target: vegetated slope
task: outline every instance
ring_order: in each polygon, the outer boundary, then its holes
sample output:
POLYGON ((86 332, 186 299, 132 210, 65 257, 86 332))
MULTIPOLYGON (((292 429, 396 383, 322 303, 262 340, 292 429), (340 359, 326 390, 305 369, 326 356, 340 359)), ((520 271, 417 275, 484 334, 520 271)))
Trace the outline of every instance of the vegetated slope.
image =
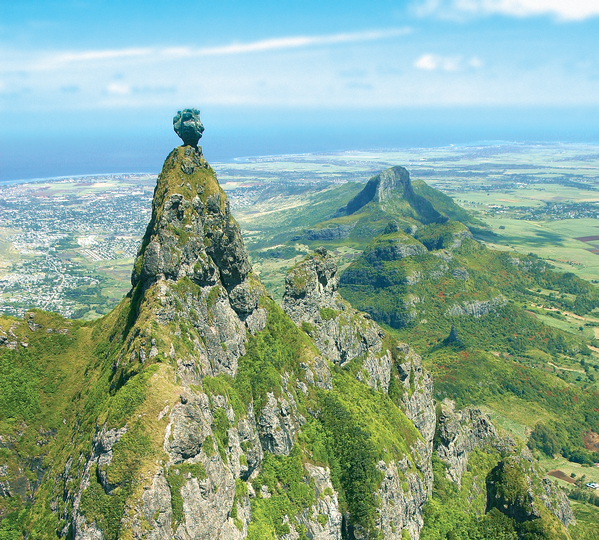
POLYGON ((537 404, 545 413, 528 417, 526 424, 532 430, 541 418, 549 423, 548 429, 556 440, 555 451, 578 461, 589 463, 599 457, 586 450, 583 441, 585 433, 599 429, 599 399, 593 373, 585 374, 580 364, 587 369, 594 364, 588 344, 576 325, 576 333, 567 332, 541 321, 552 316, 565 319, 560 313, 565 311, 582 317, 599 305, 599 291, 591 284, 573 275, 553 271, 548 264, 536 257, 490 250, 475 240, 465 225, 455 221, 423 224, 404 233, 397 221, 391 221, 384 233, 373 239, 360 257, 345 270, 341 277, 340 293, 356 308, 367 312, 377 321, 395 329, 395 335, 415 345, 433 373, 437 397, 450 396, 462 405, 487 403, 494 406, 511 396, 517 398, 519 411, 526 408, 526 402, 537 404), (576 364, 586 380, 573 381, 562 370, 558 379, 555 366, 576 364))
MULTIPOLYGON (((110 314, 92 323, 72 322, 34 310, 23 320, 0 318, 0 413, 0 535, 9 538, 137 539, 248 538, 418 538, 423 526, 423 506, 432 492, 435 421, 432 382, 417 353, 339 297, 336 264, 323 249, 311 255, 289 272, 283 310, 271 300, 251 270, 238 226, 230 213, 227 199, 199 148, 186 146, 175 149, 167 158, 155 190, 151 220, 133 268, 131 293, 110 314)), ((521 459, 522 447, 499 436, 484 413, 460 412, 464 432, 446 431, 436 455, 456 483, 456 457, 488 444, 504 459, 521 459)), ((548 495, 536 485, 525 502, 508 500, 507 508, 525 508, 527 522, 565 534, 571 517, 558 492, 548 495)), ((498 480, 509 491, 518 474, 498 480)))
MULTIPOLYGON (((175 149, 167 158, 155 190, 152 217, 133 269, 131 293, 109 315, 91 323, 72 322, 37 311, 28 312, 25 321, 1 317, 0 438, 0 534, 8 538, 200 538, 279 538, 286 534, 308 537, 337 538, 342 535, 400 538, 404 530, 416 538, 422 525, 422 506, 431 490, 431 453, 434 427, 433 401, 419 359, 372 323, 352 311, 352 318, 368 326, 375 340, 345 367, 321 354, 314 341, 271 300, 251 271, 238 227, 230 213, 226 197, 200 150, 188 146, 175 149), (387 384, 379 389, 362 363, 384 357, 386 361, 376 372, 387 384), (426 410, 429 425, 422 436, 411 419, 426 410)), ((347 347, 356 347, 349 335, 347 347)))

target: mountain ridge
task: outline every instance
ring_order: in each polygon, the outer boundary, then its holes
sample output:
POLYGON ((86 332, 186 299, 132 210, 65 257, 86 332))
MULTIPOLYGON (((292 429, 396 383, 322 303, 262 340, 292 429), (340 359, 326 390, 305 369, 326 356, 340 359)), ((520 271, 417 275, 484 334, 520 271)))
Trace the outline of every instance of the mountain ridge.
MULTIPOLYGON (((131 291, 110 314, 90 324, 32 310, 23 321, 0 316, 2 332, 0 392, 0 455, 1 463, 0 532, 17 537, 87 540, 196 538, 310 540, 416 539, 427 531, 426 516, 435 492, 449 474, 447 489, 464 497, 465 484, 450 478, 454 468, 483 494, 489 477, 500 500, 518 515, 522 500, 500 497, 512 488, 513 476, 498 468, 494 477, 487 476, 504 459, 513 470, 527 450, 517 441, 507 444, 484 413, 435 408, 431 376, 414 350, 338 295, 338 269, 327 250, 317 249, 289 271, 284 304, 279 308, 251 270, 241 232, 230 211, 228 200, 196 142, 171 151, 157 181, 151 219, 134 265, 131 291), (474 479, 465 465, 464 448, 477 472, 474 479), (437 422, 444 426, 443 436, 434 442, 437 422), (481 452, 493 453, 481 466, 481 452)), ((534 506, 533 526, 569 537, 565 527, 571 522, 559 490, 548 495, 537 472, 526 503, 534 506)), ((463 229, 445 219, 442 232, 423 226, 412 245, 421 251, 429 241, 441 252, 458 241, 469 241, 463 229)), ((393 220, 387 243, 374 255, 395 261, 409 258, 399 245, 408 236, 393 220)), ((471 527, 482 530, 495 516, 490 511, 482 517, 469 516, 471 527)), ((524 525, 507 515, 504 531, 519 532, 524 525)), ((199 111, 192 111, 187 119, 199 130, 199 111)), ((486 511, 479 496, 477 509, 486 511)))

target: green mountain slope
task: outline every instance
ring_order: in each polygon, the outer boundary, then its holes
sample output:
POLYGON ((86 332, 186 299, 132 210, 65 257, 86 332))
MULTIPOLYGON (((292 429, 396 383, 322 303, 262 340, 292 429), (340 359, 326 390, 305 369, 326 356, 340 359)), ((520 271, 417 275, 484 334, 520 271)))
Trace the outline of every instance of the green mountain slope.
MULTIPOLYGON (((474 241, 464 225, 451 219, 462 215, 451 201, 423 185, 411 185, 406 169, 394 168, 371 180, 363 197, 344 190, 345 213, 333 219, 350 226, 349 240, 368 247, 342 278, 342 289, 351 302, 374 302, 370 315, 358 311, 339 295, 339 275, 333 256, 320 248, 289 270, 281 307, 272 300, 251 268, 239 226, 231 214, 227 198, 197 145, 177 147, 167 158, 155 189, 151 219, 133 267, 131 291, 111 313, 93 322, 68 321, 51 314, 31 310, 22 321, 0 316, 0 538, 128 539, 376 539, 437 538, 439 527, 466 510, 477 539, 495 538, 499 532, 523 537, 536 530, 567 539, 574 516, 562 492, 543 479, 544 472, 522 442, 497 429, 486 412, 464 407, 475 401, 491 407, 498 394, 534 404, 545 415, 532 438, 542 448, 548 438, 572 456, 588 460, 577 439, 583 426, 596 429, 596 394, 585 392, 522 360, 575 355, 575 341, 530 317, 529 334, 513 343, 494 319, 520 331, 527 316, 520 305, 531 285, 555 288, 563 282, 533 258, 500 259, 474 241), (465 322, 472 313, 483 322, 483 338, 514 357, 502 361, 479 344, 465 322), (460 341, 443 345, 445 317, 457 327, 460 341), (421 358, 402 338, 421 347, 436 379, 434 383, 421 358), (432 392, 453 397, 457 403, 445 401, 436 408, 432 392), (399 311, 399 299, 411 301, 417 313, 399 311), (472 513, 464 488, 477 494, 472 513), (386 329, 371 319, 389 315, 386 329), (568 419, 557 416, 568 406, 568 419), (421 316, 431 317, 427 328, 421 316)), ((593 290, 568 277, 569 295, 559 299, 586 314, 595 300, 593 290)), ((186 110, 176 117, 179 127, 198 128, 198 111, 186 110)), ((441 531, 446 538, 461 531, 455 522, 441 531)))
MULTIPOLYGON (((314 342, 269 297, 250 269, 238 226, 230 214, 227 199, 200 150, 189 146, 176 148, 166 160, 154 194, 152 217, 133 269, 131 292, 110 314, 94 322, 67 321, 55 315, 32 311, 22 320, 0 317, 0 538, 222 538, 281 538, 284 534, 340 536, 341 530, 369 538, 380 538, 383 530, 419 532, 422 507, 430 490, 430 445, 412 423, 401 396, 418 390, 423 372, 404 383, 394 362, 385 364, 384 379, 393 378, 394 395, 374 390, 362 374, 363 355, 344 368, 321 356, 314 342), (404 512, 392 511, 393 496, 411 502, 404 512)), ((415 361, 397 353, 397 343, 370 321, 370 330, 377 338, 377 355, 402 362, 410 371, 415 361)))
POLYGON ((344 206, 338 209, 333 217, 306 231, 301 239, 311 243, 320 242, 329 247, 343 243, 363 250, 370 240, 384 231, 390 221, 396 222, 401 229, 408 230, 421 224, 442 223, 450 219, 460 220, 467 224, 480 225, 482 224, 442 193, 419 180, 412 182, 405 168, 397 166, 387 170, 371 178, 364 188, 344 206))
POLYGON ((400 216, 389 223, 385 231, 370 242, 361 256, 344 271, 341 277, 340 292, 356 308, 369 313, 376 321, 393 329, 396 336, 415 345, 434 376, 437 397, 451 397, 462 405, 483 403, 510 415, 500 404, 516 397, 518 403, 513 413, 526 409, 528 403, 533 403, 543 411, 528 418, 525 424, 530 431, 544 418, 558 441, 555 451, 578 461, 591 462, 599 457, 586 449, 583 439, 586 432, 599 430, 596 411, 599 405, 595 374, 597 362, 589 345, 596 344, 594 337, 582 324, 594 324, 590 312, 599 306, 599 291, 591 284, 573 275, 553 271, 546 263, 536 257, 490 250, 475 240, 465 225, 452 220, 420 225, 409 234, 398 227, 400 216))

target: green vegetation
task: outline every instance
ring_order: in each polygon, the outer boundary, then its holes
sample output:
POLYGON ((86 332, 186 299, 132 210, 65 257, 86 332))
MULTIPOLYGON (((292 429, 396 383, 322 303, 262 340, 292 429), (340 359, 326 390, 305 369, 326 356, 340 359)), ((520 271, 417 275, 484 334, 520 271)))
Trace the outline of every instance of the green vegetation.
POLYGON ((320 317, 325 321, 334 319, 338 316, 339 312, 331 308, 321 308, 320 311, 320 317))
POLYGON ((121 520, 126 499, 131 493, 131 484, 130 482, 121 487, 117 487, 110 495, 106 494, 102 486, 99 481, 95 464, 90 471, 90 485, 83 493, 81 500, 81 511, 90 522, 96 521, 99 526, 108 540, 117 540, 121 529, 121 520))
POLYGON ((374 517, 377 506, 377 501, 374 494, 382 479, 381 474, 376 467, 377 453, 370 439, 370 434, 360 427, 353 416, 336 396, 327 395, 323 400, 321 413, 319 419, 326 434, 326 441, 333 484, 342 495, 340 501, 342 512, 347 509, 352 517, 353 523, 362 526, 371 536, 375 535, 374 517))
POLYGON ((289 524, 284 522, 284 517, 288 516, 300 534, 300 538, 306 539, 304 530, 297 523, 294 517, 313 504, 315 500, 314 489, 310 484, 304 481, 305 470, 302 461, 302 453, 297 444, 292 450, 289 456, 277 456, 270 454, 265 454, 260 473, 252 483, 255 491, 259 494, 263 485, 267 487, 270 494, 270 498, 257 497, 252 499, 252 520, 248 528, 248 539, 254 540, 279 537, 290 532, 289 524))
POLYGON ((175 529, 178 524, 183 522, 183 498, 181 494, 181 489, 191 477, 201 481, 207 477, 205 469, 202 463, 189 464, 189 462, 169 467, 167 477, 167 481, 170 489, 171 497, 171 503, 173 515, 173 522, 175 529))

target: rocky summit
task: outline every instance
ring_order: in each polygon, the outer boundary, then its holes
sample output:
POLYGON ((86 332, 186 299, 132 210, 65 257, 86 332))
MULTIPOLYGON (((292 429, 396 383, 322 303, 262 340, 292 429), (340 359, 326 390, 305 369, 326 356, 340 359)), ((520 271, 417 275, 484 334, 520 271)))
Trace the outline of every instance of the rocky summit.
MULTIPOLYGON (((35 309, 22 320, 0 317, 0 359, 10 381, 0 403, 9 414, 0 419, 0 538, 69 538, 75 540, 208 540, 274 539, 347 540, 434 538, 427 527, 434 522, 433 482, 483 514, 497 512, 509 519, 523 520, 563 535, 574 517, 560 489, 546 482, 532 455, 496 428, 489 417, 477 409, 459 407, 451 401, 435 404, 432 379, 417 352, 340 297, 338 267, 327 249, 317 248, 289 271, 282 306, 276 305, 252 270, 240 230, 231 213, 227 197, 197 143, 203 130, 197 110, 184 110, 175 117, 175 128, 185 143, 170 153, 156 182, 151 218, 133 267, 130 292, 110 314, 94 322, 70 321, 35 309), (513 484, 514 470, 528 483, 513 484)), ((372 251, 379 258, 403 260, 427 249, 394 226, 387 243, 372 251)), ((406 169, 395 168, 383 174, 368 188, 384 203, 400 188, 411 198, 406 169)))

